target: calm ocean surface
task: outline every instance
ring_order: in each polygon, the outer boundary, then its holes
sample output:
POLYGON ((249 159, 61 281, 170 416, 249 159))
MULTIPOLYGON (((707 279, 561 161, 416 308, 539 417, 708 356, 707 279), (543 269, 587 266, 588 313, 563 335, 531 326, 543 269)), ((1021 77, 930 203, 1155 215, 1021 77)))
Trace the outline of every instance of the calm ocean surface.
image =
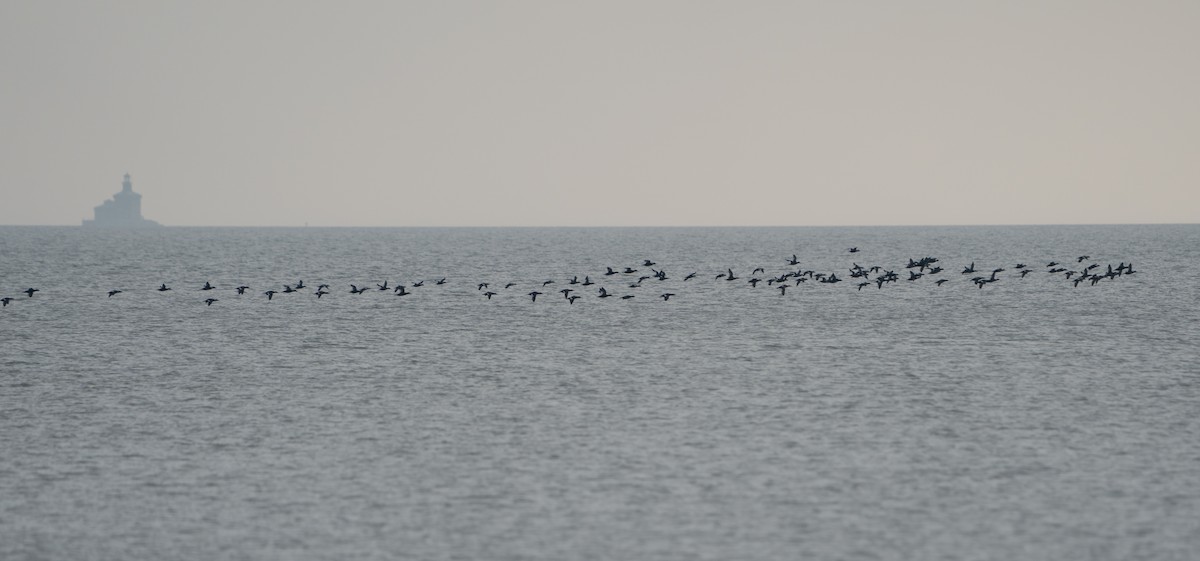
POLYGON ((1016 227, 547 229, 167 229, 119 232, 63 227, 0 227, 0 295, 15 298, 0 314, 0 560, 327 559, 641 560, 834 559, 936 560, 1197 559, 1200 540, 1200 225, 1016 227), (1076 286, 1045 266, 1052 260, 1069 269, 1132 263, 1138 273, 1076 286), (798 268, 837 274, 845 282, 749 286, 755 267, 763 280, 798 268), (897 271, 899 282, 857 289, 852 264, 897 271), (946 271, 908 282, 907 260, 935 256, 946 271), (650 259, 669 276, 630 289, 650 259), (262 292, 302 280, 307 288, 268 300, 262 292), (978 289, 968 278, 998 269, 997 281, 978 289), (570 287, 583 297, 571 305, 556 291, 570 287), (598 283, 587 288, 566 284, 575 275, 598 283), (386 280, 413 294, 375 289, 386 280), (497 295, 487 301, 477 286, 485 281, 497 295), (312 296, 318 284, 330 284, 329 296, 312 296), (731 267, 738 280, 714 279, 731 267), (640 272, 606 276, 607 267, 640 272), (619 297, 597 298, 600 285, 619 297), (351 282, 372 290, 350 295, 351 282), (959 274, 974 261, 979 274, 959 274), (1018 262, 1034 271, 1021 279, 1018 262))

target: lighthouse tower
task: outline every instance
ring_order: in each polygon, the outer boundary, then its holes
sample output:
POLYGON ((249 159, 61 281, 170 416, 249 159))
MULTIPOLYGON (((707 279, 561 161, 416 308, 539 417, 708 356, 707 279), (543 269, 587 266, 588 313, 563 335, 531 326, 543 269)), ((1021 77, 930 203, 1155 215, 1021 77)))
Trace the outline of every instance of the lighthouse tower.
POLYGON ((156 222, 144 219, 141 215, 141 195, 132 190, 132 183, 130 174, 126 173, 123 179, 121 191, 94 209, 94 220, 83 220, 83 226, 108 227, 142 227, 159 226, 156 222))

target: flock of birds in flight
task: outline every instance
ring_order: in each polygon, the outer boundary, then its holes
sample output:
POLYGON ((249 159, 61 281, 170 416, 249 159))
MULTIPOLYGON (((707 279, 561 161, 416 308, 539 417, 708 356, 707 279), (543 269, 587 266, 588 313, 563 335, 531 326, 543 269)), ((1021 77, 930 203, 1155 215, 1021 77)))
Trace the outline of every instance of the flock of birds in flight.
MULTIPOLYGON (((938 287, 950 281, 938 258, 907 259, 907 279, 896 272, 877 265, 865 267, 854 262, 848 270, 848 279, 842 279, 834 272, 826 273, 801 267, 797 257, 794 253, 786 262, 788 269, 768 275, 764 267, 754 268, 748 275, 738 276, 731 267, 716 275, 712 279, 729 283, 740 280, 754 288, 762 285, 776 289, 782 297, 789 289, 810 281, 823 284, 835 284, 849 279, 858 290, 873 286, 880 290, 889 283, 914 282, 927 277, 938 287)), ((1045 265, 1046 273, 1062 276, 1076 287, 1085 284, 1093 286, 1101 282, 1137 273, 1131 263, 1108 264, 1103 272, 1098 271, 1101 265, 1091 261, 1090 255, 1076 257, 1072 269, 1054 260, 1045 265)), ((631 289, 641 289, 645 281, 660 282, 672 278, 653 261, 646 259, 641 264, 642 269, 631 267, 607 268, 596 277, 611 285, 621 284, 631 289)), ((566 302, 573 304, 599 283, 586 274, 581 281, 577 275, 565 281, 566 287, 556 290, 549 285, 558 284, 555 280, 545 280, 524 295, 536 303, 539 297, 555 292, 560 293, 566 302)), ((360 295, 366 292, 382 292, 400 296, 413 295, 415 289, 425 286, 425 280, 391 286, 385 281, 374 286, 350 284, 349 294, 360 295)), ((1009 270, 1002 266, 981 273, 972 262, 961 270, 960 277, 971 274, 970 281, 980 289, 1002 279, 998 275, 1009 270)), ((494 288, 491 282, 479 282, 476 287, 480 296, 488 300, 520 285, 514 281, 494 288)), ((271 289, 261 293, 269 300, 280 294, 297 294, 308 288, 302 280, 295 284, 283 284, 280 290, 271 289)), ((595 296, 602 299, 610 298, 633 299, 635 294, 618 295, 602 285, 594 290, 595 296)), ((1017 263, 1011 267, 1016 278, 1023 279, 1034 271, 1023 263, 1017 263)), ((318 299, 331 293, 329 284, 320 284, 312 294, 318 299)), ((198 291, 211 295, 218 288, 207 281, 198 291)), ((676 293, 664 291, 654 296, 668 302, 676 293)), ((233 289, 239 297, 246 294, 250 286, 240 285, 233 289)), ((694 270, 681 278, 684 283, 700 277, 694 270)), ((5 307, 19 298, 9 296, 0 298, 0 303, 5 307)), ((107 292, 108 299, 123 294, 123 289, 112 289, 107 292)), ((210 307, 221 300, 211 296, 201 301, 210 307)), ((161 293, 172 291, 172 287, 163 282, 156 290, 161 293)), ((32 299, 39 289, 30 287, 22 292, 32 299)), ((446 277, 429 281, 436 286, 447 284, 446 277)), ((856 246, 846 250, 851 254, 860 252, 856 246)))

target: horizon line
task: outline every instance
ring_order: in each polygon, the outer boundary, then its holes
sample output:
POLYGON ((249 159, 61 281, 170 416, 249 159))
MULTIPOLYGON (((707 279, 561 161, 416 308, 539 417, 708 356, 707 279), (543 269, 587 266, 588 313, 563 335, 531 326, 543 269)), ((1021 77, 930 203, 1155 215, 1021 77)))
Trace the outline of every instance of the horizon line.
MULTIPOLYGON (((307 223, 283 225, 207 225, 193 224, 169 225, 160 223, 153 228, 112 226, 90 227, 89 231, 114 230, 118 231, 141 230, 153 231, 162 228, 223 228, 278 229, 310 228, 319 229, 489 229, 535 229, 539 228, 556 229, 571 228, 586 229, 655 228, 847 228, 912 228, 935 227, 1011 227, 1054 226, 1143 226, 1200 225, 1200 222, 1084 222, 1076 223, 1031 222, 1027 223, 982 223, 976 224, 956 223, 902 224, 777 224, 757 225, 743 224, 721 225, 698 224, 682 225, 465 225, 311 225, 307 223)), ((63 228, 85 228, 80 224, 0 224, 0 227, 63 228)))

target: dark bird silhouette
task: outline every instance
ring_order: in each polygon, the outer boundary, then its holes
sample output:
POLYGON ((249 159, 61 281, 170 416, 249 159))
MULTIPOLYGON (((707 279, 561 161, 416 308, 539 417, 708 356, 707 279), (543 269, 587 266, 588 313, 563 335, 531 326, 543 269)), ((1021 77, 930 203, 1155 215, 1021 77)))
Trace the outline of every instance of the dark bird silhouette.
POLYGON ((849 254, 850 253, 855 253, 859 252, 859 249, 856 247, 852 247, 848 249, 849 254))
POLYGON ((329 292, 323 291, 319 289, 313 294, 315 294, 318 299, 319 299, 324 295, 329 294, 329 292))
POLYGON ((573 284, 571 285, 578 284, 579 284, 579 282, 577 278, 577 276, 573 276, 569 282, 568 280, 568 284, 573 284))
POLYGON ((483 293, 484 296, 489 300, 490 300, 492 296, 496 295, 496 293, 489 291, 483 293))
POLYGON ((237 287, 236 286, 236 290, 239 295, 244 295, 246 290, 250 288, 250 287, 242 285, 237 287))
POLYGON ((205 285, 200 289, 206 291, 208 290, 212 290, 216 288, 210 284, 210 283, 206 281, 205 285))
POLYGON ((421 287, 425 284, 423 280, 419 281, 416 281, 412 283, 413 288, 417 287, 421 287))
POLYGON ((1077 263, 1080 263, 1085 260, 1090 259, 1090 256, 1086 255, 1082 255, 1077 258, 1077 263))
POLYGON ((350 293, 353 294, 359 294, 363 293, 367 289, 361 289, 356 286, 357 285, 351 284, 351 288, 350 293))
POLYGON ((304 282, 305 281, 301 280, 295 285, 294 289, 299 290, 305 288, 304 282))
POLYGON ((118 289, 114 289, 107 292, 109 298, 110 298, 115 295, 118 294, 122 293, 122 291, 118 289))
POLYGON ((685 281, 686 281, 691 279, 697 276, 697 274, 698 273, 694 272, 684 277, 686 278, 682 279, 685 281))
POLYGON ((725 278, 726 281, 730 281, 735 280, 740 277, 735 277, 731 269, 728 269, 728 273, 726 277, 725 278))
POLYGON ((868 281, 869 282, 863 282, 859 283, 856 285, 858 290, 859 290, 860 292, 863 287, 868 286, 873 283, 868 281))
POLYGON ((504 287, 504 289, 507 289, 512 287, 516 285, 516 283, 514 282, 508 282, 504 287))
POLYGON ((398 285, 394 290, 396 296, 403 296, 412 294, 411 292, 407 291, 405 285, 398 285))
POLYGON ((485 288, 489 288, 489 283, 484 282, 486 283, 480 283, 477 288, 477 290, 482 290, 485 288))
POLYGON ((607 267, 607 271, 605 274, 606 276, 618 274, 616 270, 615 272, 611 267, 607 267))
POLYGON ((791 258, 792 259, 787 260, 787 264, 791 266, 795 266, 799 264, 796 253, 795 255, 794 253, 791 258))
POLYGON ((644 260, 642 266, 649 267, 653 267, 656 263, 652 261, 647 259, 648 260, 644 260))
POLYGON ((544 281, 542 285, 544 287, 548 285, 548 284, 552 284, 555 282, 552 280, 546 280, 548 281, 544 281))
POLYGON ((757 284, 762 280, 758 278, 752 278, 748 280, 748 282, 751 286, 756 288, 757 284))
POLYGON ((290 286, 285 284, 284 286, 283 293, 292 293, 297 291, 297 290, 290 286))
POLYGON ((388 283, 387 279, 383 284, 377 284, 378 290, 383 291, 385 291, 389 289, 388 283))
POLYGON ((626 267, 623 272, 625 274, 632 274, 638 272, 637 269, 634 269, 630 267, 626 267))
POLYGON ((273 299, 273 295, 277 293, 277 291, 273 290, 269 290, 264 292, 264 294, 268 296, 268 300, 272 300, 273 299))
POLYGON ((157 290, 161 292, 172 290, 164 283, 160 285, 160 286, 157 290))
POLYGON ((662 293, 661 297, 664 301, 668 301, 671 297, 676 295, 672 293, 662 293))
POLYGON ((943 283, 948 282, 948 279, 940 279, 936 281, 935 280, 935 284, 940 287, 943 283))
POLYGON ((579 299, 581 297, 577 295, 572 295, 566 298, 568 300, 570 304, 573 304, 575 300, 579 299))
POLYGON ((600 287, 602 288, 599 288, 599 296, 600 298, 604 298, 612 296, 613 295, 607 292, 607 291, 604 287, 600 287))
POLYGON ((571 291, 572 293, 573 289, 567 288, 565 288, 558 291, 564 295, 564 297, 568 297, 571 291))
POLYGON ((626 300, 636 297, 633 295, 624 295, 620 297, 622 298, 620 299, 626 300))
POLYGON ((780 291, 781 296, 785 295, 787 287, 787 286, 788 285, 784 284, 777 287, 780 291))
POLYGON ((0 303, 2 303, 3 307, 6 307, 12 300, 13 302, 13 298, 9 297, 3 297, 5 298, 0 298, 0 303))
POLYGON ((28 297, 31 297, 37 292, 41 290, 34 288, 29 288, 22 292, 27 293, 28 297))
POLYGON ((536 300, 537 296, 543 294, 543 293, 536 291, 532 291, 528 294, 531 296, 531 300, 536 303, 536 300))
POLYGON ((445 284, 446 280, 446 278, 441 278, 434 283, 437 285, 441 285, 445 284))
POLYGON ((594 282, 590 281, 590 277, 586 275, 584 280, 581 284, 583 285, 581 286, 589 286, 594 284, 594 282))
POLYGON ((993 272, 989 278, 979 277, 975 277, 971 280, 976 283, 977 287, 981 289, 987 284, 995 282, 999 279, 996 278, 996 272, 993 272))
POLYGON ((976 273, 974 261, 969 266, 964 268, 961 274, 967 274, 976 273))
POLYGON ((211 306, 212 304, 213 303, 218 301, 218 299, 213 298, 209 298, 205 300, 206 305, 211 306))

